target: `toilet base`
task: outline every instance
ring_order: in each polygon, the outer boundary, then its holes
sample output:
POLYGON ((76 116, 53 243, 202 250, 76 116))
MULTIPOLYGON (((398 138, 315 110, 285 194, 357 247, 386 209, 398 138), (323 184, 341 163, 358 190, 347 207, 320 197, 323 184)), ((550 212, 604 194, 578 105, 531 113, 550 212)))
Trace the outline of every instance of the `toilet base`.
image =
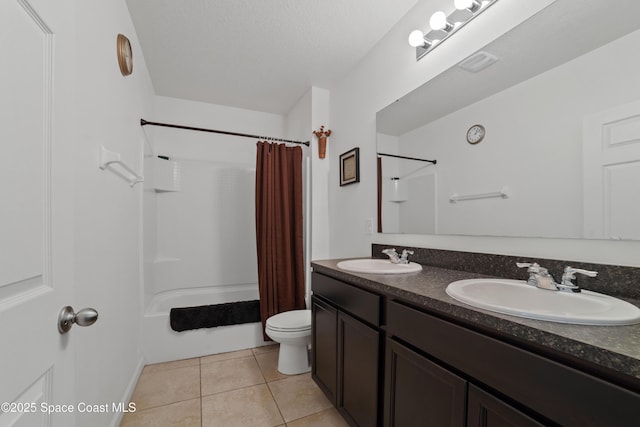
POLYGON ((300 345, 294 345, 283 343, 280 344, 278 363, 278 371, 283 374, 288 375, 293 375, 305 373, 311 370, 308 348, 306 344, 300 345))
POLYGON ((308 349, 311 343, 311 310, 291 310, 293 311, 283 312, 267 318, 265 331, 266 335, 276 342, 280 343, 278 363, 278 371, 286 375, 294 375, 304 373, 310 371, 310 358, 308 349))

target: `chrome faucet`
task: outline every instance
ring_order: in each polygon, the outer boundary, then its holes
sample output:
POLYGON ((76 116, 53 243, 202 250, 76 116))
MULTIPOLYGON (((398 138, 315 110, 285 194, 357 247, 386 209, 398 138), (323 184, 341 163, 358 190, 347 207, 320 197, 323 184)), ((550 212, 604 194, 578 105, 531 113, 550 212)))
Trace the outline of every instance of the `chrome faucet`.
POLYGON ((542 289, 553 290, 558 290, 556 283, 553 277, 546 268, 542 267, 536 263, 516 263, 517 267, 522 268, 527 268, 527 272, 529 273, 529 277, 527 281, 528 284, 542 289))
POLYGON ((387 255, 392 263, 396 264, 400 263, 400 257, 395 248, 388 248, 383 250, 382 251, 383 254, 387 255))
POLYGON ((405 249, 403 250, 401 256, 397 253, 395 248, 389 248, 382 250, 382 253, 388 256, 391 262, 395 264, 409 264, 408 256, 414 254, 414 251, 405 249))
POLYGON ((527 281, 528 284, 542 289, 558 291, 568 291, 577 293, 581 291, 580 287, 572 282, 575 278, 576 273, 582 274, 591 277, 597 277, 597 272, 569 267, 565 267, 561 283, 557 283, 553 277, 546 268, 542 267, 536 263, 515 263, 520 268, 528 268, 529 277, 527 281))

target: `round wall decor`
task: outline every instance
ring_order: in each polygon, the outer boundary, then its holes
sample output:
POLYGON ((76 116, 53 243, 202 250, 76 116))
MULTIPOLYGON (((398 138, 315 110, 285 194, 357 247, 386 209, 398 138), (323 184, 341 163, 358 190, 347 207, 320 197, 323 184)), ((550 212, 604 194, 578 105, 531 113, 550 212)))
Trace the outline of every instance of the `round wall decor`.
POLYGON ((117 39, 117 56, 120 70, 123 76, 126 76, 131 74, 133 70, 133 64, 132 51, 129 39, 125 36, 121 34, 118 34, 117 39))

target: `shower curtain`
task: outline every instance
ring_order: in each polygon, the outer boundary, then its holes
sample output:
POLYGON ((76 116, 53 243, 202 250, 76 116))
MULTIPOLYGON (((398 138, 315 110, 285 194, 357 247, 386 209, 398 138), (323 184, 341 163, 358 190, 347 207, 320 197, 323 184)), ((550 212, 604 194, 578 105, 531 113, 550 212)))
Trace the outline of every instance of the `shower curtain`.
POLYGON ((305 308, 304 289, 303 232, 302 184, 302 147, 287 147, 283 144, 274 144, 260 140, 257 144, 255 201, 256 213, 256 235, 258 266, 258 278, 260 298, 260 312, 265 340, 269 339, 264 332, 267 318, 275 314, 290 310, 305 308))

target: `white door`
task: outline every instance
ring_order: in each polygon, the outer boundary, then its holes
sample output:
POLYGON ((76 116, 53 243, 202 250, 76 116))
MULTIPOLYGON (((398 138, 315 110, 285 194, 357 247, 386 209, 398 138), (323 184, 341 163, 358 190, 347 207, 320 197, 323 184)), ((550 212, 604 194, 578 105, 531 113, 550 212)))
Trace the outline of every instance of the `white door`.
POLYGON ((0 426, 70 426, 74 425, 73 414, 63 413, 68 407, 49 405, 68 405, 74 402, 73 331, 63 336, 57 331, 57 317, 63 306, 72 304, 73 278, 73 144, 73 98, 74 48, 73 5, 70 0, 1 0, 0 6, 0 306, 0 426))
POLYGON ((640 102, 634 102, 588 116, 584 119, 583 148, 584 238, 624 239, 640 239, 640 164, 640 102))

